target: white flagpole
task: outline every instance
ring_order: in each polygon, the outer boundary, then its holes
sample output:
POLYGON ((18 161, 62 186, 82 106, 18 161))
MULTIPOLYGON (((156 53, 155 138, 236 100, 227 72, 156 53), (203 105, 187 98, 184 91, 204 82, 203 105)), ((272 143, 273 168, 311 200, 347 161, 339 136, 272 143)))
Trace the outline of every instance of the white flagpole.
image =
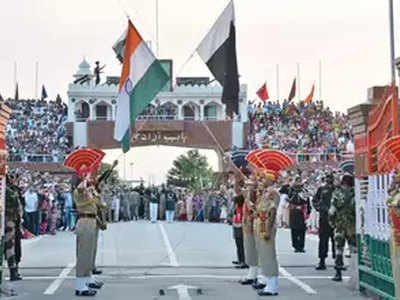
POLYGON ((392 80, 395 85, 396 78, 395 75, 395 51, 394 32, 394 26, 393 7, 393 0, 389 0, 389 8, 390 28, 390 40, 391 60, 391 70, 392 80))
POLYGON ((280 73, 279 64, 277 64, 276 67, 276 79, 277 83, 276 81, 277 85, 277 100, 280 100, 280 73))

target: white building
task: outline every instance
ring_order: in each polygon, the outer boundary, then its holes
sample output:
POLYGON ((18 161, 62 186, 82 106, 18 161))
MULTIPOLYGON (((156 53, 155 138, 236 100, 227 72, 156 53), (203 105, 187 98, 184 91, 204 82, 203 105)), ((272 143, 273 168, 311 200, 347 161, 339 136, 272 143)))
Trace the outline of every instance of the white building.
MULTIPOLYGON (((161 111, 157 116, 145 112, 140 118, 154 119, 177 120, 225 120, 225 105, 221 102, 222 88, 217 82, 208 85, 208 78, 183 78, 176 80, 179 84, 174 86, 173 91, 161 91, 151 105, 161 111)), ((94 76, 87 61, 84 59, 79 66, 76 74, 74 75, 75 81, 81 79, 88 79, 83 83, 73 83, 69 84, 68 93, 68 122, 85 122, 88 120, 115 120, 117 101, 116 102, 119 77, 107 77, 106 82, 96 86, 94 76)), ((241 122, 247 122, 247 85, 241 85, 240 90, 240 94, 239 113, 241 122)))

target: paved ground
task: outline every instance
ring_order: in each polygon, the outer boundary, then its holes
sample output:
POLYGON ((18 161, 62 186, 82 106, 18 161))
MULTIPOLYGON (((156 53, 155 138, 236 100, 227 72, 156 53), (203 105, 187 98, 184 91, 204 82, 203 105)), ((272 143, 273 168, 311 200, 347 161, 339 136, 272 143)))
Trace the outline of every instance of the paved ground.
MULTIPOLYGON (((128 223, 111 224, 108 231, 100 236, 97 263, 104 271, 102 278, 106 286, 97 294, 96 299, 112 300, 139 299, 163 300, 180 299, 184 300, 197 299, 201 300, 222 299, 237 300, 259 298, 251 288, 240 286, 236 281, 247 272, 233 269, 231 263, 235 255, 230 226, 221 224, 183 223, 168 224, 164 223, 152 224, 141 221, 128 223), (166 295, 160 296, 160 290, 164 291, 166 295)), ((56 299, 65 300, 74 298, 74 273, 75 235, 69 232, 61 232, 54 236, 47 236, 24 243, 24 257, 21 271, 25 280, 12 285, 20 294, 12 299, 56 299)), ((280 230, 278 236, 279 262, 281 266, 280 295, 273 299, 325 299, 364 299, 348 289, 345 283, 334 283, 330 279, 334 272, 331 266, 327 271, 315 271, 313 267, 316 262, 318 240, 312 237, 307 238, 305 254, 294 254, 290 245, 290 233, 286 230, 280 230)), ((328 264, 332 265, 333 261, 329 259, 328 264)))

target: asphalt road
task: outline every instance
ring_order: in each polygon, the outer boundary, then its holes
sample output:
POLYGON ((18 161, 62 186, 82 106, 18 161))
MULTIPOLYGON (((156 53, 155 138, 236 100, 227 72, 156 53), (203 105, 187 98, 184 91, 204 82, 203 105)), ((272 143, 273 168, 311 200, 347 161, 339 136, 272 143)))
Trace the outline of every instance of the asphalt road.
MULTIPOLYGON (((112 300, 151 299, 170 300, 174 299, 189 300, 200 300, 223 299, 236 300, 261 298, 249 287, 240 286, 237 282, 248 270, 235 270, 230 262, 235 258, 235 251, 231 228, 224 224, 190 223, 177 223, 169 224, 162 222, 154 224, 145 221, 111 224, 106 232, 100 234, 97 264, 104 272, 100 278, 106 283, 97 295, 96 299, 112 300)), ((14 288, 19 294, 11 299, 56 299, 65 300, 75 298, 74 289, 75 235, 70 232, 60 232, 55 236, 47 236, 24 242, 21 270, 24 280, 11 284, 6 280, 6 287, 14 288)), ((315 271, 314 266, 317 261, 318 239, 312 236, 307 237, 306 253, 293 253, 290 243, 290 231, 280 229, 277 240, 280 268, 280 294, 272 299, 288 299, 292 300, 313 299, 365 299, 347 287, 346 282, 338 283, 329 280, 334 273, 332 259, 328 260, 328 271, 315 271)))

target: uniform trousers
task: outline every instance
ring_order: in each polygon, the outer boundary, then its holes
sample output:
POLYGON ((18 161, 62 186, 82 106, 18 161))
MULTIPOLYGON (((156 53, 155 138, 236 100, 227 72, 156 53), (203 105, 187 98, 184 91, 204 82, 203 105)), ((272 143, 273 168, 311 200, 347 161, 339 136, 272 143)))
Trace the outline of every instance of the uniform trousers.
POLYGON ((150 210, 150 218, 151 222, 155 222, 157 221, 158 211, 158 203, 154 203, 150 202, 149 206, 150 210))
POLYGON ((292 245, 295 250, 304 250, 305 244, 305 234, 306 230, 304 229, 291 229, 291 231, 292 245))
POLYGON ((16 230, 16 226, 15 221, 11 220, 7 220, 6 224, 5 233, 5 255, 8 265, 9 269, 17 267, 16 266, 15 248, 16 230))
POLYGON ((96 247, 97 233, 96 235, 97 228, 96 219, 86 218, 80 218, 77 225, 76 232, 77 245, 76 274, 77 277, 91 277, 94 266, 93 266, 96 247))

